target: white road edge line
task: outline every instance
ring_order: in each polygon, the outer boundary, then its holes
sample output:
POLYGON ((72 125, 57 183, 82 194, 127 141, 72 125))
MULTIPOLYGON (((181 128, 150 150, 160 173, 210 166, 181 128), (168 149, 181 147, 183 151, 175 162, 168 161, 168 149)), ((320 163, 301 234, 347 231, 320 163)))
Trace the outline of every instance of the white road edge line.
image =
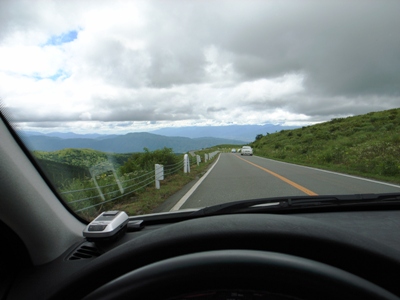
POLYGON ((373 183, 385 185, 397 188, 400 188, 400 185, 392 184, 380 181, 373 180, 365 178, 352 175, 345 174, 332 171, 325 170, 317 168, 300 165, 292 163, 284 162, 266 158, 265 157, 257 156, 255 156, 266 160, 272 160, 272 161, 284 164, 287 164, 296 166, 310 169, 314 170, 328 173, 342 176, 360 180, 371 182, 373 183))
POLYGON ((178 211, 181 207, 193 193, 203 181, 209 174, 217 163, 218 163, 220 157, 220 153, 217 160, 212 166, 200 179, 184 196, 180 199, 170 211, 170 212, 174 211, 178 211))

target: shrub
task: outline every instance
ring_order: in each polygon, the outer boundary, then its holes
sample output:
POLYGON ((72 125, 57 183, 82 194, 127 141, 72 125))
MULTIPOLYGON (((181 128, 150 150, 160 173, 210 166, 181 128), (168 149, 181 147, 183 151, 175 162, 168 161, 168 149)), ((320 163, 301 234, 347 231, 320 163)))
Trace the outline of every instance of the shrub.
POLYGON ((153 169, 155 164, 161 164, 165 166, 176 164, 180 158, 174 154, 172 148, 163 147, 165 148, 157 150, 151 152, 148 148, 144 148, 144 153, 134 153, 128 160, 121 168, 121 173, 129 173, 133 172, 137 170, 148 170, 153 169))

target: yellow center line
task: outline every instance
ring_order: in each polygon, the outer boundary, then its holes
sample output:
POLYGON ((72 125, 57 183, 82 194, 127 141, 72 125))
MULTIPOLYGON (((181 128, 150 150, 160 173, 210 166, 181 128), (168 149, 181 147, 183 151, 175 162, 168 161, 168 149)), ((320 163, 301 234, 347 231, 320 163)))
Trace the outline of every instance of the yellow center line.
POLYGON ((318 194, 286 178, 276 173, 258 165, 242 158, 241 157, 236 155, 236 157, 258 168, 274 176, 283 181, 296 188, 310 196, 317 196, 318 194))

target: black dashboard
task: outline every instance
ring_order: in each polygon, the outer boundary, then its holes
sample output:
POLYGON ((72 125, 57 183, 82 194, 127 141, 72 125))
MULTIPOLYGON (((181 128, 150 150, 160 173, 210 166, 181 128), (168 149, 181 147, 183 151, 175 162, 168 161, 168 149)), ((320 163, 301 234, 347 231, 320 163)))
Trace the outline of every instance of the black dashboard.
MULTIPOLYGON (((115 285, 122 287, 126 285, 129 276, 129 284, 134 290, 125 292, 138 299, 283 299, 290 297, 304 299, 337 297, 340 283, 326 284, 325 292, 321 295, 322 284, 317 280, 324 275, 317 270, 311 270, 318 275, 312 280, 309 271, 292 276, 295 272, 290 267, 304 260, 314 266, 322 265, 356 277, 395 295, 400 296, 400 211, 396 210, 367 211, 316 213, 289 215, 265 214, 242 214, 207 217, 167 224, 147 225, 140 231, 127 233, 118 241, 108 244, 87 243, 82 237, 82 243, 75 245, 53 262, 38 267, 28 267, 19 273, 10 290, 6 299, 79 299, 100 288, 100 292, 94 292, 92 299, 104 294, 101 288, 115 290, 115 285), (238 269, 231 269, 233 265, 240 265, 240 260, 264 254, 282 261, 294 259, 287 269, 274 269, 274 274, 265 274, 272 266, 257 270, 258 261, 238 269), (175 269, 179 264, 176 260, 181 261, 182 269, 193 261, 198 263, 181 274, 175 269), (167 269, 165 263, 173 269, 159 276, 153 275, 167 269), (150 277, 159 281, 145 280, 150 268, 152 273, 150 277), (223 263, 223 258, 233 256, 233 261, 223 263), (331 293, 327 292, 331 286, 337 286, 331 293), (141 281, 144 286, 134 286, 141 281), (298 293, 288 293, 300 289, 298 293), (305 293, 302 287, 307 286, 305 293), (141 295, 140 289, 146 293, 141 295)), ((120 299, 115 295, 107 299, 120 299)))

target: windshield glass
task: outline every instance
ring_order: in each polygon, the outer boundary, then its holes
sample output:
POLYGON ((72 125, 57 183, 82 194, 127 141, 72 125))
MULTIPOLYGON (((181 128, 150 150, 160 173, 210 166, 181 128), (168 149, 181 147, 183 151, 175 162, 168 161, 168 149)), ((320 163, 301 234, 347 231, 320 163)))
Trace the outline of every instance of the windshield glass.
POLYGON ((78 214, 89 220, 105 210, 118 209, 134 215, 199 208, 239 200, 276 197, 400 192, 400 1, 48 1, 0 1, 0 98, 2 110, 32 156, 62 200, 78 214))

